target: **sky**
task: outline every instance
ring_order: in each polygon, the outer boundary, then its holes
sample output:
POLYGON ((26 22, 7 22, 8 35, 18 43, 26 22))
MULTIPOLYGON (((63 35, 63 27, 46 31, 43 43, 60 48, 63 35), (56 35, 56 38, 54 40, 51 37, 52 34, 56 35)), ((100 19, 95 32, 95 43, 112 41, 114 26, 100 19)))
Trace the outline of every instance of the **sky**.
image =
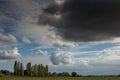
POLYGON ((83 75, 116 75, 120 74, 120 68, 119 70, 120 62, 120 24, 120 1, 116 0, 0 0, 0 69, 7 69, 13 71, 14 60, 17 60, 21 62, 26 66, 26 63, 31 62, 34 64, 40 64, 49 65, 49 72, 71 72, 75 71, 83 75))

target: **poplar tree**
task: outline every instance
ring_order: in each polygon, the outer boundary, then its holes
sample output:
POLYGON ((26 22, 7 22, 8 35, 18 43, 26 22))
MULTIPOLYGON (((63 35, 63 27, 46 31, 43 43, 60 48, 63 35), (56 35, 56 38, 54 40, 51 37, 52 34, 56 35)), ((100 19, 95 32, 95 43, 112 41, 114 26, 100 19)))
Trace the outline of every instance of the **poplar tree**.
POLYGON ((32 74, 31 61, 29 64, 28 62, 29 72, 29 76, 33 75, 32 74))
POLYGON ((20 76, 20 62, 18 62, 17 65, 17 75, 20 76))
POLYGON ((17 75, 17 71, 18 65, 17 61, 15 61, 14 66, 14 75, 17 75))
POLYGON ((15 61, 14 66, 14 74, 18 76, 25 76, 23 75, 30 76, 39 76, 44 77, 45 76, 49 76, 48 69, 48 65, 45 66, 41 64, 36 65, 38 64, 36 64, 32 66, 31 67, 31 62, 27 63, 26 68, 26 70, 24 70, 24 68, 22 64, 22 63, 15 61))
POLYGON ((44 75, 43 70, 43 65, 41 63, 41 77, 45 76, 44 75))
POLYGON ((38 74, 37 68, 37 64, 35 64, 35 76, 39 75, 38 74))
POLYGON ((35 66, 33 64, 32 69, 32 76, 35 76, 35 66))
POLYGON ((26 69, 26 74, 28 77, 28 64, 27 62, 26 69))
POLYGON ((23 76, 24 76, 24 69, 22 63, 20 65, 20 75, 23 76))
POLYGON ((39 77, 40 75, 40 63, 37 67, 38 75, 39 77))
POLYGON ((48 74, 48 65, 46 65, 46 70, 45 68, 46 76, 50 76, 48 74))
POLYGON ((32 76, 32 70, 31 63, 28 63, 26 67, 27 71, 27 76, 32 76))

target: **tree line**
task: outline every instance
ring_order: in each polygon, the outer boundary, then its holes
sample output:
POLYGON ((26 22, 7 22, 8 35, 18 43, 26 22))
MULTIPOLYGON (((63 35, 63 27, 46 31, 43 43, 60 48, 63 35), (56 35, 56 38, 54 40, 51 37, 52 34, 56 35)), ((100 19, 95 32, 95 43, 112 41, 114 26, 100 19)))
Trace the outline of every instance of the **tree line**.
POLYGON ((71 72, 71 74, 67 72, 60 72, 62 73, 52 72, 54 73, 49 72, 49 76, 56 77, 79 77, 83 76, 76 73, 78 72, 71 72))
POLYGON ((39 64, 31 65, 31 62, 27 63, 26 68, 27 69, 24 69, 23 64, 17 61, 15 61, 14 66, 14 75, 19 76, 30 76, 41 77, 54 76, 52 77, 61 76, 70 76, 74 77, 81 76, 76 73, 78 72, 73 72, 70 74, 67 72, 58 73, 56 72, 50 73, 52 72, 48 72, 48 65, 44 66, 45 65, 39 64))
MULTIPOLYGON (((30 62, 26 64, 26 68, 23 67, 23 64, 17 61, 15 61, 14 64, 14 72, 12 72, 8 70, 0 70, 0 76, 21 76, 25 77, 23 76, 34 77, 49 77, 47 76, 56 77, 60 77, 60 76, 64 77, 62 76, 67 77, 65 76, 70 77, 80 77, 84 75, 81 75, 76 72, 71 72, 71 74, 67 72, 59 72, 61 73, 53 72, 48 72, 48 65, 44 66, 45 65, 39 64, 31 65, 31 62, 30 62)), ((120 77, 120 75, 97 75, 99 76, 107 76, 116 77, 120 77)), ((87 77, 91 77, 96 76, 96 75, 87 75, 87 77)))
POLYGON ((14 75, 19 76, 34 76, 43 77, 48 76, 49 72, 48 74, 48 65, 44 66, 45 65, 39 64, 31 65, 31 62, 27 63, 26 68, 27 69, 24 69, 23 64, 19 62, 15 61, 14 66, 14 75))

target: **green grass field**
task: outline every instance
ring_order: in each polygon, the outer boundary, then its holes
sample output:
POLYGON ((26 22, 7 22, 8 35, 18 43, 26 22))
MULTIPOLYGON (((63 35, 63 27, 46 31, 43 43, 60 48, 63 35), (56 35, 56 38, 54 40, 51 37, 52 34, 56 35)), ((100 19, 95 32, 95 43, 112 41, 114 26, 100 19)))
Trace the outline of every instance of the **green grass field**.
POLYGON ((120 77, 49 77, 45 78, 35 77, 23 77, 25 78, 19 77, 1 77, 0 80, 120 80, 120 77))

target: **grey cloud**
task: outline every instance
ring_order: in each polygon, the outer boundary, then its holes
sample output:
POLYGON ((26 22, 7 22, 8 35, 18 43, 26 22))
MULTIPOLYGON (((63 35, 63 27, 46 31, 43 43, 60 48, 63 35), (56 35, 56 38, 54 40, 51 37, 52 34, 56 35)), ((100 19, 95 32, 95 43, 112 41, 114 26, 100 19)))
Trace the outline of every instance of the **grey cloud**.
POLYGON ((16 37, 11 34, 7 35, 1 34, 0 32, 0 42, 4 42, 7 43, 5 42, 10 43, 17 43, 17 41, 16 37))
POLYGON ((43 8, 44 13, 40 15, 39 14, 39 19, 38 23, 41 25, 48 25, 48 24, 55 27, 56 33, 57 34, 61 36, 66 40, 75 41, 98 41, 112 39, 116 37, 120 37, 120 31, 119 33, 120 27, 120 1, 116 0, 65 0, 64 4, 58 5, 55 3, 54 4, 56 5, 51 4, 51 5, 44 9, 43 8), (58 17, 59 15, 59 19, 58 17))
MULTIPOLYGON (((31 17, 29 18, 34 18, 39 14, 41 14, 41 8, 47 7, 45 6, 48 5, 51 3, 53 3, 53 0, 1 0, 0 3, 0 16, 4 16, 8 18, 8 19, 12 19, 18 21, 19 23, 22 22, 29 22, 32 21, 27 19, 27 21, 26 20, 26 18, 31 17)), ((34 23, 34 19, 33 21, 30 23, 34 23)))
MULTIPOLYGON (((46 22, 51 21, 51 23, 56 21, 56 18, 52 18, 54 17, 50 15, 53 14, 60 8, 58 7, 53 7, 58 5, 56 4, 55 4, 54 0, 22 0, 11 0, 9 1, 5 0, 3 4, 1 2, 0 8, 0 12, 1 12, 0 16, 0 20, 2 24, 9 24, 6 22, 10 22, 10 27, 5 25, 3 25, 3 27, 0 27, 4 29, 4 31, 0 33, 7 33, 9 32, 13 34, 17 37, 22 36, 26 36, 21 40, 25 43, 31 43, 32 38, 33 40, 34 41, 41 44, 47 44, 48 46, 59 47, 67 47, 69 48, 74 47, 77 45, 73 42, 68 42, 62 39, 57 35, 55 34, 54 29, 52 31, 52 28, 48 26, 42 26, 36 25, 36 23, 38 19, 38 14, 40 14, 42 13, 41 9, 42 9, 46 12, 50 12, 50 14, 46 13, 43 15, 41 17, 43 23, 46 22), (48 9, 43 8, 47 5, 51 6, 51 7, 52 8, 48 9), (46 14, 49 19, 45 20, 46 14), (51 5, 48 4, 52 4, 52 7, 51 5), (6 28, 3 28, 4 26, 6 28), (55 37, 50 37, 53 36, 55 37), (4 8, 2 8, 3 6, 4 8), (3 11, 1 10, 3 9, 3 11), (7 16, 6 14, 7 12, 7 16), (28 39, 29 38, 31 39, 28 39)), ((11 42, 16 42, 16 38, 13 36, 5 35, 1 34, 0 36, 3 36, 0 39, 0 41, 6 42, 5 43, 10 41, 11 42)), ((60 17, 55 14, 54 16, 59 18, 60 17)))

